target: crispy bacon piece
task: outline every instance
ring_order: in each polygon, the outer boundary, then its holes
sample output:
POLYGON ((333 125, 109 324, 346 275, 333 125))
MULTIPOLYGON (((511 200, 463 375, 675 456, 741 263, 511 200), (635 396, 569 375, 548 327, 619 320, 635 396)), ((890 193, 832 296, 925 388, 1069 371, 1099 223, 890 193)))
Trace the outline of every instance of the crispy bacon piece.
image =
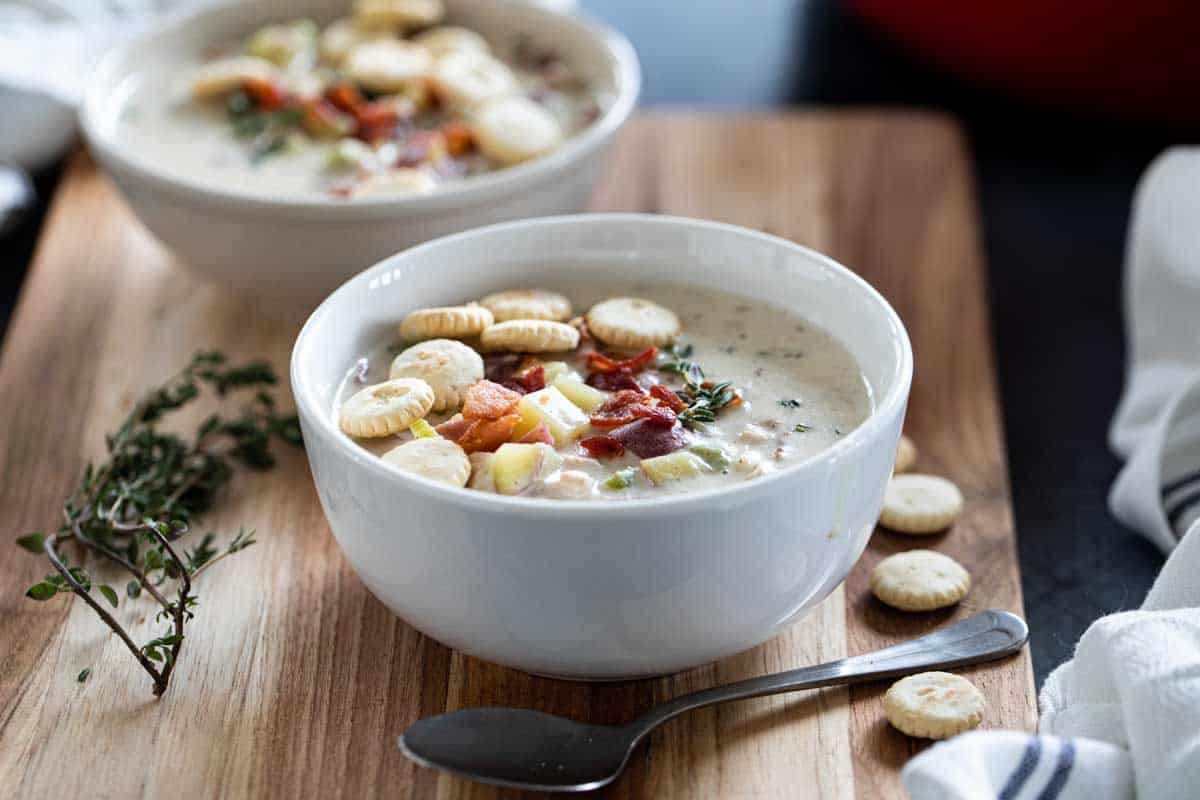
POLYGON ((608 373, 626 371, 630 373, 635 373, 645 368, 645 366, 656 359, 658 354, 657 348, 651 347, 632 358, 617 360, 599 353, 589 353, 588 358, 588 369, 593 372, 604 372, 608 373))
POLYGON ((377 101, 366 103, 356 108, 355 113, 358 125, 355 134, 358 138, 370 143, 389 138, 394 134, 399 122, 399 113, 395 106, 385 101, 377 101))
POLYGON ((625 389, 618 391, 593 412, 589 419, 593 426, 601 428, 613 428, 629 423, 638 418, 631 409, 635 406, 644 404, 646 397, 638 390, 625 389))
POLYGON ((516 380, 523 388, 526 393, 530 393, 543 389, 546 385, 544 365, 538 364, 518 376, 516 380))
POLYGON ((358 112, 367 102, 361 93, 353 83, 343 81, 330 86, 325 93, 325 97, 333 106, 342 111, 358 116, 358 112))
POLYGON ((496 383, 482 379, 467 389, 462 414, 467 420, 496 420, 508 415, 520 400, 521 394, 496 383))
POLYGON ((644 420, 651 425, 658 427, 669 428, 675 425, 677 417, 673 411, 665 406, 635 405, 628 407, 633 416, 644 420))
POLYGON ((542 443, 554 445, 554 438, 548 426, 544 423, 539 423, 537 426, 521 437, 517 441, 521 443, 542 443))
POLYGON ((621 441, 609 435, 597 435, 580 441, 580 445, 592 456, 598 458, 616 457, 624 454, 625 446, 621 441))
POLYGON ((503 444, 510 441, 513 431, 521 420, 520 414, 508 414, 496 419, 476 419, 470 422, 469 426, 458 440, 458 443, 466 453, 479 452, 493 452, 503 444))
POLYGON ((643 389, 631 373, 626 371, 619 371, 615 372, 593 372, 587 377, 586 384, 605 391, 617 392, 627 390, 643 393, 643 389))
POLYGON ((692 437, 681 424, 676 423, 669 427, 664 427, 654 424, 650 419, 642 418, 610 431, 610 435, 621 442, 626 448, 634 453, 640 458, 651 458, 677 451, 688 445, 692 437))
POLYGON ((451 121, 444 124, 441 128, 445 143, 447 153, 452 156, 461 156, 471 151, 475 147, 472 131, 465 123, 458 121, 451 121))
POLYGON ((271 81, 258 78, 249 78, 243 84, 243 89, 255 102, 258 108, 265 111, 275 110, 283 106, 287 100, 287 95, 283 88, 271 81))
POLYGON ((658 400, 665 406, 677 413, 683 410, 687 406, 684 402, 674 390, 662 384, 657 384, 649 388, 650 395, 658 400))
POLYGON ((473 421, 465 419, 460 413, 435 427, 435 431, 443 437, 457 442, 473 421))

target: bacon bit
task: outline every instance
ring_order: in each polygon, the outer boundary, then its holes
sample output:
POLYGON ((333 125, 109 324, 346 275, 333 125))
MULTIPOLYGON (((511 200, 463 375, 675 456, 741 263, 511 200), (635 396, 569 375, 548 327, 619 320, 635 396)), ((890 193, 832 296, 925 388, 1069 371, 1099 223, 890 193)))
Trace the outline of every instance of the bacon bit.
POLYGON ((538 364, 517 377, 517 380, 524 389, 525 392, 534 392, 545 388, 546 385, 544 365, 538 364))
POLYGON ((627 424, 636 419, 637 415, 632 411, 632 407, 643 405, 647 399, 640 391, 628 390, 620 390, 601 405, 590 417, 590 421, 593 426, 601 428, 612 428, 627 424))
POLYGON ((635 405, 628 408, 634 417, 644 419, 652 426, 670 428, 676 423, 676 414, 670 409, 663 406, 635 405))
POLYGON ((461 156, 471 151, 475 146, 473 133, 467 125, 459 121, 451 121, 442 126, 441 131, 444 137, 447 152, 452 156, 461 156))
POLYGON ((342 111, 353 114, 357 117, 360 109, 368 103, 354 84, 349 82, 340 82, 326 89, 325 97, 333 106, 342 111))
POLYGON ((651 347, 631 359, 616 360, 599 353, 592 353, 588 355, 588 370, 595 372, 624 372, 635 373, 643 369, 649 363, 657 358, 658 352, 657 348, 651 347))
POLYGON ((493 452, 506 442, 510 441, 513 431, 521 420, 520 414, 509 414, 496 419, 476 419, 470 422, 469 426, 458 440, 458 443, 466 453, 479 452, 493 452))
POLYGON ((588 377, 585 383, 601 390, 617 392, 627 390, 642 393, 644 390, 630 372, 592 372, 588 377))
POLYGON ((353 188, 350 186, 335 186, 328 189, 327 193, 332 197, 340 199, 345 199, 351 197, 353 193, 353 188))
POLYGON ((462 414, 467 420, 497 420, 510 413, 519 401, 522 395, 499 384, 486 380, 480 380, 467 389, 462 414))
POLYGON ((460 413, 456 415, 435 427, 435 431, 444 438, 454 441, 458 441, 466 430, 473 423, 466 419, 460 413))
POLYGON ((621 441, 609 435, 598 435, 580 441, 580 445, 592 456, 598 458, 616 457, 624 454, 625 446, 621 441))
POLYGON ((548 426, 544 423, 539 423, 537 426, 517 440, 520 443, 543 443, 551 445, 555 443, 553 436, 548 426))
POLYGON ((520 369, 525 357, 519 354, 507 353, 492 353, 484 355, 485 375, 488 380, 499 383, 512 378, 520 369))
POLYGON ((640 458, 650 458, 668 454, 687 446, 691 440, 691 435, 678 423, 668 427, 662 427, 655 424, 648 419, 642 418, 613 430, 610 435, 623 443, 626 447, 640 458))
POLYGON ((283 106, 287 100, 287 94, 280 86, 270 81, 257 78, 249 78, 243 84, 243 89, 255 102, 258 108, 267 111, 275 110, 283 106))
POLYGON ((745 401, 739 391, 735 389, 733 398, 722 409, 728 409, 735 408, 741 405, 745 401))
POLYGON ((675 391, 665 385, 657 384, 650 388, 650 395, 658 400, 672 411, 677 413, 683 410, 687 406, 675 391))
POLYGON ((370 143, 389 138, 394 134, 399 122, 399 112, 393 104, 380 101, 376 101, 359 106, 354 112, 358 123, 355 134, 358 138, 370 143))

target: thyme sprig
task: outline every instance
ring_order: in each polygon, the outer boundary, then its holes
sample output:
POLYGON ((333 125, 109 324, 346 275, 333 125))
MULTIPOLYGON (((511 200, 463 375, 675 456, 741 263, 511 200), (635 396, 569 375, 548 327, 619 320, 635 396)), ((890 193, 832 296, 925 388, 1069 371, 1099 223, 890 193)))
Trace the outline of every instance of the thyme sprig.
POLYGON ((215 546, 216 535, 209 533, 181 557, 175 545, 196 517, 212 508, 219 491, 232 480, 235 464, 260 471, 275 465, 270 443, 277 439, 302 446, 296 416, 279 413, 267 388, 278 383, 272 368, 261 361, 232 367, 218 351, 199 352, 179 374, 145 394, 114 433, 106 437, 107 460, 86 467, 77 487, 63 504, 62 522, 53 534, 31 533, 16 540, 24 549, 45 555, 56 571, 26 590, 29 598, 43 602, 65 592, 77 595, 111 628, 154 682, 153 694, 160 697, 167 689, 198 600, 192 582, 219 561, 254 544, 253 532, 242 530, 222 547, 215 546), (124 569, 133 577, 124 588, 129 600, 148 593, 159 606, 155 621, 168 623, 168 629, 141 646, 92 593, 93 588, 115 610, 119 604, 119 594, 107 583, 94 583, 86 568, 71 564, 61 545, 74 541, 80 548, 124 569), (158 430, 156 424, 164 417, 199 398, 205 387, 220 397, 237 390, 254 390, 252 402, 235 418, 215 414, 205 419, 191 440, 158 430))

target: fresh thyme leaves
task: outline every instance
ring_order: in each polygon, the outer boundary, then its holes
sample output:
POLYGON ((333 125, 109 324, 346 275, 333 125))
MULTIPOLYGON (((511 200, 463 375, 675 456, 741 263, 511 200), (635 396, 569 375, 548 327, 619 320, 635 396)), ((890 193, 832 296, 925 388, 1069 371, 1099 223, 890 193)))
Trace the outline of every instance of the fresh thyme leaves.
POLYGON ((87 681, 91 673, 91 669, 92 668, 88 667, 83 669, 78 673, 77 678, 77 682, 82 683, 87 681))
POLYGON ((714 384, 694 382, 685 375, 686 386, 679 394, 688 406, 678 414, 679 421, 688 428, 694 429, 700 424, 715 421, 718 412, 736 400, 738 396, 731 383, 727 381, 714 384))
POLYGON ((677 374, 683 377, 685 382, 698 384, 704 380, 704 373, 698 364, 690 360, 694 349, 691 344, 684 345, 672 344, 663 349, 658 369, 662 371, 677 374))
POLYGON ((801 400, 793 398, 787 398, 785 399, 780 399, 778 402, 780 406, 791 409, 799 409, 803 404, 801 400))
POLYGON ((796 423, 793 429, 794 432, 801 433, 809 432, 812 428, 811 426, 801 423, 796 423))
MULTIPOLYGON (((24 549, 44 554, 56 571, 26 591, 29 598, 43 602, 63 593, 75 593, 120 638, 154 682, 153 693, 159 697, 167 688, 185 638, 185 626, 198 602, 191 582, 219 560, 254 544, 253 533, 242 530, 223 547, 217 547, 215 534, 207 534, 181 558, 173 544, 188 531, 191 520, 212 507, 220 490, 231 481, 236 464, 258 471, 275 465, 271 442, 276 439, 302 446, 296 416, 280 414, 266 389, 278 382, 269 365, 257 362, 232 367, 219 352, 200 352, 177 376, 145 394, 117 430, 106 438, 107 460, 86 467, 77 487, 62 505, 62 523, 53 534, 29 533, 16 541, 24 549), (93 579, 83 567, 70 565, 61 544, 71 541, 131 574, 124 592, 130 600, 145 592, 160 606, 155 620, 169 623, 168 630, 139 647, 116 618, 92 595, 93 579), (156 429, 157 421, 197 399, 206 387, 219 397, 238 390, 254 390, 252 401, 238 417, 209 416, 199 427, 192 441, 156 429)), ((119 595, 110 585, 97 583, 94 587, 110 606, 118 607, 119 595)))

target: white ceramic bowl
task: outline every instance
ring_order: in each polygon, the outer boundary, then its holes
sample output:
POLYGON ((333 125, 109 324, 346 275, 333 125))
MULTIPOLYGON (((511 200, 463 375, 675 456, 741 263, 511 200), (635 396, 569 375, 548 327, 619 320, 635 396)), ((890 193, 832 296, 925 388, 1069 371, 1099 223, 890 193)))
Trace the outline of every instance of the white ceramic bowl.
POLYGON ((501 221, 582 210, 599 174, 602 156, 636 104, 641 75, 634 49, 622 35, 587 19, 516 0, 446 0, 450 20, 474 28, 494 41, 505 42, 524 32, 535 44, 557 52, 602 98, 602 115, 596 122, 549 155, 518 166, 446 185, 433 194, 405 198, 308 199, 224 189, 176 176, 123 147, 117 123, 124 101, 142 80, 167 81, 181 55, 196 54, 214 42, 233 41, 263 24, 306 16, 323 22, 346 13, 349 0, 253 0, 202 9, 166 22, 109 55, 88 85, 81 113, 81 125, 94 155, 114 179, 139 219, 197 273, 233 289, 309 307, 350 276, 379 259, 413 245, 446 234, 501 221))
POLYGON ((791 242, 745 229, 706 221, 646 215, 598 214, 539 219, 498 225, 439 239, 387 259, 353 278, 322 303, 303 328, 292 353, 291 378, 313 476, 333 532, 350 563, 373 593, 418 630, 469 654, 529 671, 568 678, 619 679, 676 671, 741 651, 770 638, 818 604, 841 582, 864 549, 878 515, 901 429, 912 375, 911 347, 901 321, 884 299, 864 281, 828 258, 791 242), (397 471, 338 431, 333 407, 335 391, 349 367, 371 347, 394 338, 396 322, 410 309, 457 303, 511 286, 555 286, 557 275, 686 283, 726 290, 793 310, 831 332, 852 351, 875 393, 877 408, 865 422, 821 454, 765 477, 707 491, 640 500, 575 502, 502 496, 449 487, 397 471))

